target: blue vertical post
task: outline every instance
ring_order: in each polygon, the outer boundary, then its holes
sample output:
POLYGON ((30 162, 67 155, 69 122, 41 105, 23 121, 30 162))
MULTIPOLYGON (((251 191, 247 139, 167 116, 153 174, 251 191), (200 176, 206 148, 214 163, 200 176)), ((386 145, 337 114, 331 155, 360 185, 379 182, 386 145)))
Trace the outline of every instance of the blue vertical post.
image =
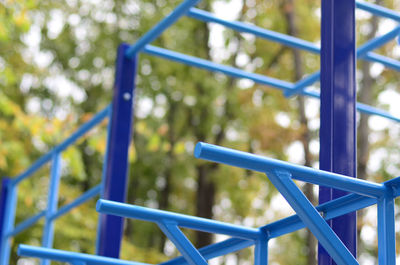
POLYGON ((7 184, 6 204, 4 218, 4 222, 2 226, 1 244, 0 255, 0 265, 9 265, 10 252, 11 248, 10 239, 8 235, 13 229, 15 220, 15 216, 17 200, 17 186, 10 180, 7 184))
MULTIPOLYGON (((115 78, 111 125, 109 145, 108 147, 106 172, 103 198, 114 201, 125 202, 127 185, 128 165, 128 151, 132 134, 133 113, 134 85, 136 70, 136 55, 131 60, 124 55, 130 46, 127 44, 121 44, 118 49, 115 78)), ((121 242, 123 231, 123 218, 109 215, 101 215, 100 230, 98 241, 98 254, 109 257, 118 258, 120 250, 121 242)))
MULTIPOLYGON (((1 193, 0 196, 0 235, 1 239, 4 235, 3 231, 4 233, 3 227, 4 229, 5 220, 6 212, 5 214, 7 203, 7 193, 8 188, 7 188, 10 181, 10 179, 6 177, 2 179, 1 193)), ((1 246, 2 241, 0 241, 0 251, 2 248, 2 244, 1 246)))
POLYGON ((395 207, 393 195, 389 194, 378 199, 378 248, 378 265, 396 265, 396 249, 395 216, 395 207))
MULTIPOLYGON (((45 247, 50 248, 53 246, 54 228, 54 223, 52 217, 53 214, 56 213, 58 205, 58 196, 59 188, 61 173, 61 154, 56 152, 53 156, 52 161, 51 168, 49 185, 47 206, 45 220, 45 224, 42 239, 42 246, 45 247)), ((40 265, 50 265, 50 260, 42 260, 40 265)))
MULTIPOLYGON (((356 177, 356 82, 355 78, 356 68, 355 31, 355 0, 322 0, 321 37, 321 106, 320 147, 320 169, 350 176, 356 177)), ((356 232, 356 212, 336 218, 329 222, 332 228, 354 256, 356 256, 356 232)), ((320 187, 319 198, 319 203, 323 203, 347 194, 345 192, 324 187, 320 187)), ((320 244, 318 255, 319 265, 335 264, 320 244)))

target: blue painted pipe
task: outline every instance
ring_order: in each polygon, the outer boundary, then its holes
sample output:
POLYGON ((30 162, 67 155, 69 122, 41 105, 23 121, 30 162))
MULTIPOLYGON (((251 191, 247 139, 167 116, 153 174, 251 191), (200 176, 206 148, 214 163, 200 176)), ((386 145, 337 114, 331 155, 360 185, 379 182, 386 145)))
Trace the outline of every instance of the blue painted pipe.
POLYGON ((240 32, 249 33, 261 38, 280 43, 286 45, 290 47, 297 48, 314 53, 319 54, 321 48, 312 43, 295 37, 273 31, 262 28, 252 25, 241 22, 235 21, 229 21, 216 17, 209 12, 194 8, 191 8, 188 13, 188 16, 195 19, 206 22, 216 23, 227 27, 240 32))
POLYGON ((100 193, 101 186, 99 185, 98 185, 94 187, 87 191, 79 197, 72 202, 60 208, 60 209, 50 216, 50 219, 53 220, 58 218, 65 214, 74 208, 79 206, 87 201, 91 199, 100 193))
POLYGON ((5 236, 10 237, 11 237, 16 235, 35 224, 37 222, 46 215, 46 211, 43 211, 31 217, 20 223, 11 231, 5 236))
POLYGON ((330 187, 370 197, 378 197, 384 194, 386 189, 384 185, 353 178, 342 175, 293 164, 252 154, 209 144, 200 142, 196 145, 194 153, 195 157, 215 162, 234 166, 250 170, 266 173, 280 169, 289 171, 295 179, 311 183, 330 187))
POLYGON ((132 58, 148 44, 154 40, 160 35, 169 27, 173 24, 182 16, 193 6, 197 4, 201 0, 185 0, 160 22, 150 30, 143 36, 133 45, 126 51, 126 55, 128 58, 132 58))
POLYGON ((78 253, 74 252, 59 250, 48 248, 38 247, 20 244, 18 248, 18 255, 23 256, 33 257, 43 259, 49 259, 63 262, 67 262, 71 263, 76 262, 84 262, 88 265, 142 265, 150 265, 145 263, 135 262, 112 258, 94 255, 78 253))
POLYGON ((284 90, 288 89, 292 89, 295 87, 292 83, 273 78, 258 74, 252 73, 247 72, 240 69, 229 66, 218 64, 210 61, 187 55, 161 48, 149 45, 144 48, 143 52, 151 55, 156 56, 177 62, 207 70, 215 72, 220 72, 236 78, 245 78, 253 81, 260 84, 272 86, 284 90))
POLYGON ((394 11, 375 4, 369 3, 362 1, 356 1, 356 4, 357 8, 367 11, 375 15, 379 16, 384 17, 395 20, 395 21, 400 22, 400 15, 399 13, 394 11))
POLYGON ((189 216, 170 212, 142 207, 134 205, 128 205, 128 204, 99 199, 97 203, 96 210, 101 213, 115 215, 128 218, 132 218, 157 223, 167 221, 175 222, 178 226, 200 231, 212 233, 217 233, 248 239, 258 239, 261 233, 258 229, 245 227, 221 222, 198 217, 189 216))
MULTIPOLYGON (((219 18, 208 12, 194 8, 191 8, 187 15, 190 17, 206 22, 216 23, 240 32, 250 33, 258 37, 283 44, 293 48, 297 48, 317 54, 320 54, 320 48, 311 42, 288 35, 269 30, 252 25, 237 21, 229 21, 219 18)), ((358 55, 359 58, 374 62, 380 63, 388 67, 398 70, 399 68, 399 63, 396 64, 392 62, 386 62, 386 60, 390 61, 394 59, 371 52, 367 56, 366 53, 375 49, 387 42, 397 37, 396 33, 399 27, 396 27, 394 30, 384 35, 371 40, 364 44, 359 48, 358 55), (379 55, 387 59, 383 60, 379 59, 379 55)))

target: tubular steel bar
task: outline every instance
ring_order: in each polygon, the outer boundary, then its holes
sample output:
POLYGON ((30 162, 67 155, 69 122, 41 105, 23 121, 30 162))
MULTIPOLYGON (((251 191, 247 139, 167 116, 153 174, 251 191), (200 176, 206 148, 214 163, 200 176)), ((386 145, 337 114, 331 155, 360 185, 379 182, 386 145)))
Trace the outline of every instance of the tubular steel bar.
MULTIPOLYGON (((389 194, 378 199, 378 248, 378 259, 379 265, 396 265, 396 247, 395 249, 396 242, 395 235, 396 237, 395 228, 395 207, 393 195, 389 194)), ((392 193, 391 192, 390 188, 388 193, 392 193)))
POLYGON ((16 225, 16 227, 5 236, 10 237, 11 237, 16 235, 30 227, 40 220, 42 218, 46 216, 46 211, 44 210, 37 214, 16 225))
POLYGON ((145 46, 150 43, 158 37, 164 31, 170 26, 174 23, 182 16, 193 6, 197 4, 201 0, 185 0, 160 22, 150 30, 133 45, 128 48, 126 52, 126 57, 131 58, 136 57, 136 54, 142 50, 145 46))
POLYGON ((359 264, 356 260, 323 218, 301 191, 295 184, 291 178, 291 174, 287 171, 282 171, 274 170, 271 172, 267 172, 268 177, 272 183, 284 197, 291 206, 296 212, 299 217, 328 252, 333 258, 337 264, 344 265, 359 264))
POLYGON ((72 202, 62 207, 57 211, 52 214, 49 218, 52 220, 56 219, 60 217, 68 212, 74 208, 78 207, 79 206, 87 201, 91 199, 100 193, 101 186, 99 185, 98 185, 94 187, 87 191, 79 197, 72 202))
POLYGON ((7 202, 8 185, 10 181, 11 180, 7 177, 3 177, 1 183, 0 203, 0 249, 2 249, 2 242, 1 238, 3 234, 3 228, 5 223, 6 209, 8 203, 7 202))
MULTIPOLYGON (((124 43, 119 46, 116 63, 112 116, 109 135, 110 140, 108 144, 106 167, 106 174, 104 182, 104 192, 103 197, 110 200, 124 202, 126 198, 128 167, 128 152, 132 135, 133 115, 133 105, 135 93, 135 84, 137 61, 136 55, 133 59, 128 59, 125 55, 130 45, 124 43)), ((118 258, 120 250, 123 228, 123 219, 120 217, 102 215, 99 229, 100 233, 98 239, 98 247, 97 254, 104 256, 118 258)))
MULTIPOLYGON (((61 153, 55 153, 53 157, 51 169, 51 173, 49 186, 47 206, 45 218, 46 219, 43 234, 42 243, 43 247, 51 248, 53 244, 54 230, 54 225, 53 221, 51 217, 57 210, 59 185, 61 176, 61 153)), ((43 265, 49 265, 51 261, 47 260, 42 260, 41 263, 43 265)))
MULTIPOLYGON (((207 260, 224 255, 241 250, 242 249, 252 246, 255 242, 252 240, 247 240, 239 238, 232 238, 216 243, 204 247, 199 249, 200 254, 207 260)), ((183 265, 188 264, 185 259, 185 258, 181 256, 159 264, 162 265, 183 265)))
POLYGON ((255 155, 223 147, 200 142, 196 145, 194 153, 195 157, 215 162, 234 166, 264 173, 273 170, 288 170, 293 176, 293 178, 299 180, 315 184, 328 186, 366 196, 373 197, 378 197, 385 194, 385 185, 371 182, 325 171, 315 169, 303 166, 296 165, 282 161, 255 155))
POLYGON ((250 240, 259 238, 261 232, 257 229, 240 226, 203 218, 190 216, 153 209, 111 201, 100 199, 97 203, 96 210, 101 213, 114 215, 158 223, 164 221, 176 222, 179 227, 183 227, 204 232, 224 234, 229 236, 238 237, 250 240))
POLYGON ((398 22, 400 22, 400 15, 399 13, 394 11, 375 4, 369 3, 362 1, 356 1, 356 4, 357 8, 367 11, 375 15, 392 19, 398 22))
MULTIPOLYGON (((357 164, 356 157, 356 60, 355 11, 355 0, 323 0, 322 7, 321 33, 321 75, 320 142, 319 164, 321 170, 333 172, 352 177, 356 177, 357 164)), ((330 221, 329 224, 355 258, 357 254, 357 236, 356 211, 346 215, 338 217, 330 221)), ((319 187, 319 204, 347 195, 347 191, 334 189, 332 185, 324 185, 319 187)), ((332 265, 332 258, 336 260, 329 250, 320 241, 318 255, 318 264, 323 265, 332 265)), ((383 41, 373 40, 360 49, 358 55, 360 56, 372 47, 378 47, 383 41)))
MULTIPOLYGON (((285 34, 269 30, 252 25, 237 21, 229 21, 216 17, 212 14, 206 11, 200 10, 195 8, 191 8, 187 15, 195 19, 206 22, 216 23, 240 32, 249 33, 261 38, 282 44, 293 48, 297 48, 317 54, 320 54, 320 47, 311 42, 285 34)), ((385 43, 397 37, 399 29, 397 26, 396 28, 380 37, 378 37, 369 41, 370 45, 366 46, 365 44, 360 46, 371 51, 382 45, 379 42, 383 42, 385 43), (374 42, 378 42, 378 46, 373 48, 374 42)), ((379 59, 378 54, 371 52, 368 56, 364 54, 359 58, 374 62, 380 63, 388 67, 398 70, 400 63, 387 63, 386 60, 391 61, 391 58, 383 56, 384 60, 379 59)), ((360 52, 364 53, 364 51, 360 52)))
MULTIPOLYGON (((257 74, 247 72, 236 68, 215 63, 202 59, 157 47, 149 45, 146 45, 143 51, 144 53, 180 63, 216 72, 220 72, 236 78, 243 78, 248 79, 260 84, 267 85, 280 89, 287 93, 291 93, 295 89, 301 90, 300 93, 307 96, 319 99, 320 97, 320 93, 315 91, 302 90, 301 86, 300 88, 299 81, 296 85, 292 83, 257 74)), ((380 116, 400 123, 400 118, 394 116, 387 112, 361 103, 357 103, 357 110, 367 114, 380 116)), ((305 78, 311 78, 315 80, 314 77, 309 76, 305 78)))
POLYGON ((101 111, 96 114, 87 122, 81 126, 69 137, 60 144, 52 149, 51 151, 41 157, 29 168, 24 172, 12 180, 13 185, 17 184, 31 175, 35 172, 46 163, 50 161, 55 153, 61 152, 76 141, 81 137, 106 118, 111 108, 111 105, 109 105, 101 111))
MULTIPOLYGON (((371 206, 377 203, 377 199, 363 196, 356 194, 350 194, 343 197, 325 203, 317 206, 316 210, 321 213, 325 220, 329 220, 336 217, 371 206)), ((232 238, 221 242, 207 246, 201 249, 200 252, 206 259, 210 259, 243 249, 254 244, 254 242, 237 238, 232 238)), ((267 234, 270 239, 285 235, 301 229, 305 227, 305 225, 297 215, 293 215, 266 225, 260 228, 263 231, 267 234)), ((179 257, 161 264, 166 265, 182 265, 187 264, 183 258, 184 257, 179 257)), ((390 183, 395 182, 399 182, 400 178, 398 178, 385 182, 385 186, 389 186, 390 183)), ((395 193, 395 197, 400 196, 400 190, 397 185, 395 193)))
POLYGON ((23 256, 36 257, 36 258, 56 260, 57 261, 73 263, 80 262, 84 262, 88 265, 150 265, 145 263, 135 262, 112 258, 94 255, 77 253, 68 251, 58 250, 49 248, 37 247, 25 245, 19 245, 18 250, 18 255, 23 256))
POLYGON ((156 56, 173 61, 215 72, 220 72, 233 77, 240 78, 245 78, 253 81, 260 84, 272 86, 283 90, 290 89, 294 87, 292 83, 273 78, 258 74, 252 73, 247 72, 240 69, 229 66, 218 64, 210 61, 187 55, 161 48, 149 45, 144 48, 143 52, 150 55, 156 56))
POLYGON ((288 46, 293 48, 297 48, 314 53, 319 54, 320 48, 316 45, 312 43, 292 36, 277 32, 269 30, 252 25, 237 21, 228 21, 217 17, 210 13, 206 11, 195 8, 191 8, 187 15, 190 17, 201 21, 214 23, 219 24, 237 31, 242 32, 249 33, 261 38, 280 43, 288 46))
MULTIPOLYGON (((380 47, 396 37, 400 32, 400 26, 397 26, 392 30, 385 34, 372 40, 368 41, 362 45, 357 49, 357 58, 365 58, 372 61, 379 62, 396 70, 400 71, 400 62, 384 56, 378 55, 374 53, 369 52, 380 47)), ((321 72, 317 71, 296 83, 294 89, 284 91, 284 96, 289 97, 302 92, 305 88, 320 80, 320 76, 321 72)))
POLYGON ((1 236, 1 244, 2 248, 0 250, 0 265, 9 265, 9 261, 11 246, 9 237, 7 236, 13 229, 15 220, 15 216, 17 200, 17 187, 10 181, 7 188, 7 200, 6 198, 7 203, 4 217, 5 217, 2 230, 3 234, 1 236))
POLYGON ((189 264, 190 265, 206 265, 208 264, 206 260, 192 244, 182 232, 179 228, 176 223, 162 220, 164 221, 159 222, 158 225, 165 235, 171 240, 182 255, 189 264))
POLYGON ((254 257, 254 265, 267 265, 268 263, 268 237, 266 236, 267 237, 257 240, 255 244, 254 257))

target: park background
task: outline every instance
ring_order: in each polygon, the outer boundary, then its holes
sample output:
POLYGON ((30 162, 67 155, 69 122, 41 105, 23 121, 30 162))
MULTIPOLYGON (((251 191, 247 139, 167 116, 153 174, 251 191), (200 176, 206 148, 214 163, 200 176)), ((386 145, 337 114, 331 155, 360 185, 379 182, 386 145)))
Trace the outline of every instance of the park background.
MULTIPOLYGON (((231 78, 141 54, 137 80, 134 127, 130 152, 128 203, 167 210, 256 227, 289 215, 292 211, 264 175, 195 159, 193 153, 195 142, 203 141, 318 168, 319 138, 319 101, 297 96, 287 99, 280 91, 245 80, 231 78)), ((16 176, 111 101, 117 47, 122 42, 133 43, 181 2, 174 0, 91 0, 87 1, 5 0, 0 3, 0 177, 16 176)), ((319 56, 235 32, 217 25, 203 23, 184 17, 155 41, 155 45, 288 81, 295 81, 319 69, 319 56)), ((197 6, 226 19, 244 21, 269 29, 299 37, 318 44, 320 39, 320 0, 244 0, 204 1, 197 6)), ((383 118, 360 115, 358 119, 358 177, 381 182, 400 175, 399 125, 383 118)), ((106 142, 106 122, 63 153, 59 206, 64 205, 100 182, 106 142)), ((400 116, 400 74, 375 63, 361 61, 357 63, 358 101, 388 110, 396 116, 400 116)), ((156 225, 139 221, 126 220, 121 258, 156 264, 178 254, 173 245, 166 239, 156 225)), ((94 254, 97 218, 94 199, 56 221, 54 248, 94 254)), ((316 245, 314 237, 305 230, 270 241, 270 264, 315 265, 316 245)), ((16 223, 46 208, 49 168, 45 167, 20 185, 16 223)), ((358 213, 360 264, 377 264, 376 211, 371 207, 358 213)), ((394 22, 357 10, 357 43, 361 44, 375 36, 382 35, 395 26, 394 22)), ((25 265, 36 264, 34 260, 17 258, 16 246, 20 243, 40 246, 43 221, 14 238, 11 264, 25 265)), ((210 264, 251 265, 251 248, 214 260, 210 264)), ((196 246, 200 247, 224 238, 184 230, 196 246)), ((400 59, 400 47, 395 40, 376 51, 396 59, 400 59)), ((311 201, 317 202, 317 187, 298 183, 311 201)), ((399 11, 399 0, 377 0, 372 2, 399 11)))

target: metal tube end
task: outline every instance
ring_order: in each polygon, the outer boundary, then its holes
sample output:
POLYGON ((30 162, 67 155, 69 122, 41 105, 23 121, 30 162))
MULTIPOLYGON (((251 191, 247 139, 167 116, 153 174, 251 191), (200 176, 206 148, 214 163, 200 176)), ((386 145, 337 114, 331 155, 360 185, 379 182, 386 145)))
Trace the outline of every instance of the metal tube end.
POLYGON ((196 158, 200 158, 202 157, 202 153, 203 149, 206 144, 207 143, 199 142, 198 142, 195 147, 194 152, 195 159, 196 158))

